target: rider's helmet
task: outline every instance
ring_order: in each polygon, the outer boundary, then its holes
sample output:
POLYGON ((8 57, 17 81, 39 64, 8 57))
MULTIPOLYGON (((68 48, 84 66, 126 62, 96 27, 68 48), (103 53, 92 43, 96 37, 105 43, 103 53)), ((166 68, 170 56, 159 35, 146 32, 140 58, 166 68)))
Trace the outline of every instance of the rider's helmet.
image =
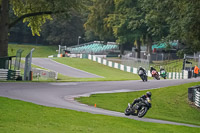
POLYGON ((151 97, 152 93, 151 95, 151 92, 146 92, 147 97, 151 97))
POLYGON ((143 66, 139 66, 139 69, 143 68, 141 67, 143 66))

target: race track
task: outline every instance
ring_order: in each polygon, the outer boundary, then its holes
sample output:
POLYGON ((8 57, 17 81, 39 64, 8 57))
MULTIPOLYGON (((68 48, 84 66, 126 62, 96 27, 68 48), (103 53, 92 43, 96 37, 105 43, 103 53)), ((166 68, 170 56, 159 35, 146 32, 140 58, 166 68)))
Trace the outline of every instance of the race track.
POLYGON ((47 69, 52 70, 54 71, 70 77, 81 78, 102 78, 104 77, 100 76, 90 73, 86 72, 82 70, 77 69, 63 64, 57 62, 49 58, 32 58, 32 63, 36 65, 47 69))
POLYGON ((31 102, 37 104, 46 106, 63 108, 92 113, 95 114, 101 114, 114 116, 121 117, 125 117, 142 121, 161 123, 170 124, 181 125, 193 127, 200 127, 198 126, 188 124, 178 123, 160 120, 132 117, 134 116, 126 117, 123 113, 117 112, 96 108, 82 104, 78 103, 79 102, 74 101, 74 97, 83 96, 87 96, 91 94, 98 93, 108 93, 119 92, 136 91, 140 90, 153 89, 163 87, 171 86, 186 83, 199 81, 198 77, 197 79, 177 80, 159 80, 161 81, 152 80, 148 82, 136 81, 116 81, 94 82, 62 82, 58 83, 54 82, 50 83, 40 83, 32 82, 20 83, 14 82, 10 83, 0 82, 0 96, 15 99, 31 102))

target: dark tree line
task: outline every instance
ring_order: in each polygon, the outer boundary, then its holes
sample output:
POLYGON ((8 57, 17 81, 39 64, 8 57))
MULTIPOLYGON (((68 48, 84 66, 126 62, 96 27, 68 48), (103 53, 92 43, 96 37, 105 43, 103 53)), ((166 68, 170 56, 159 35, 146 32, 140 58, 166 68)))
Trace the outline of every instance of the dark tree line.
MULTIPOLYGON (((65 16, 56 17, 55 15, 53 18, 53 20, 46 22, 41 28, 40 36, 33 36, 29 27, 27 27, 27 23, 20 22, 10 30, 10 34, 9 39, 10 42, 21 43, 26 43, 46 45, 64 45, 69 46, 76 45, 78 36, 80 36, 84 38, 84 29, 83 24, 84 24, 82 16, 80 14, 73 12, 70 18, 66 18, 65 16)), ((80 39, 80 42, 85 42, 85 40, 84 39, 80 39)))
POLYGON ((191 51, 195 52, 200 51, 200 0, 82 0, 78 1, 74 0, 36 0, 33 2, 30 0, 17 0, 19 1, 11 0, 0 0, 0 30, 2 31, 0 34, 0 56, 5 56, 6 54, 8 38, 5 36, 10 35, 10 41, 22 42, 39 43, 50 45, 56 45, 61 44, 69 46, 77 44, 78 35, 82 37, 80 41, 85 42, 96 40, 109 41, 116 41, 124 47, 131 48, 135 43, 135 46, 138 50, 139 53, 141 45, 147 45, 147 53, 151 55, 151 47, 154 42, 158 42, 174 40, 179 40, 179 42, 186 45, 191 51), (9 10, 13 11, 15 17, 11 17, 8 12, 9 10), (40 37, 31 37, 33 35, 37 35, 40 37), (79 12, 76 12, 78 8, 79 12), (32 35, 30 33, 31 30, 32 35))

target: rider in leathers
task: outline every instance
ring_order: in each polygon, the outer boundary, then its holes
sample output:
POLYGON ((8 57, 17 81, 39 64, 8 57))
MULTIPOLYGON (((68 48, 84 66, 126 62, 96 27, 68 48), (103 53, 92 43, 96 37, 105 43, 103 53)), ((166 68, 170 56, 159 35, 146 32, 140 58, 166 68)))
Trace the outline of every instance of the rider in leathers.
MULTIPOLYGON (((131 105, 132 108, 134 105, 134 104, 138 103, 143 100, 147 100, 147 98, 151 99, 151 94, 152 96, 151 92, 146 92, 146 95, 144 95, 137 99, 135 99, 131 105)), ((151 105, 151 104, 150 103, 150 105, 151 105)))
POLYGON ((156 69, 151 66, 150 69, 151 74, 154 69, 156 72, 156 69))
POLYGON ((138 70, 138 75, 140 71, 143 71, 143 73, 146 73, 145 69, 140 66, 138 70))

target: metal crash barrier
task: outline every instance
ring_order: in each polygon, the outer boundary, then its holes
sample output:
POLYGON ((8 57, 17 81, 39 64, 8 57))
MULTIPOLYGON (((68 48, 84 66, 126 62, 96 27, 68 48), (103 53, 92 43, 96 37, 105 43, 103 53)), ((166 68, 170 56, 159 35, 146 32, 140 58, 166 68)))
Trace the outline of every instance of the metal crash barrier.
POLYGON ((7 80, 8 76, 8 69, 0 69, 0 80, 7 80))
POLYGON ((20 69, 21 55, 23 51, 24 50, 19 49, 18 51, 17 49, 16 56, 12 56, 0 57, 0 80, 22 80, 22 76, 20 76, 20 69), (14 57, 15 61, 14 65, 12 62, 14 57))
POLYGON ((192 102, 194 102, 194 104, 198 107, 200 107, 200 85, 196 85, 198 86, 195 86, 188 88, 188 100, 192 102))
POLYGON ((194 99, 195 105, 198 107, 200 107, 200 88, 196 88, 198 89, 195 89, 194 94, 195 92, 194 99))

